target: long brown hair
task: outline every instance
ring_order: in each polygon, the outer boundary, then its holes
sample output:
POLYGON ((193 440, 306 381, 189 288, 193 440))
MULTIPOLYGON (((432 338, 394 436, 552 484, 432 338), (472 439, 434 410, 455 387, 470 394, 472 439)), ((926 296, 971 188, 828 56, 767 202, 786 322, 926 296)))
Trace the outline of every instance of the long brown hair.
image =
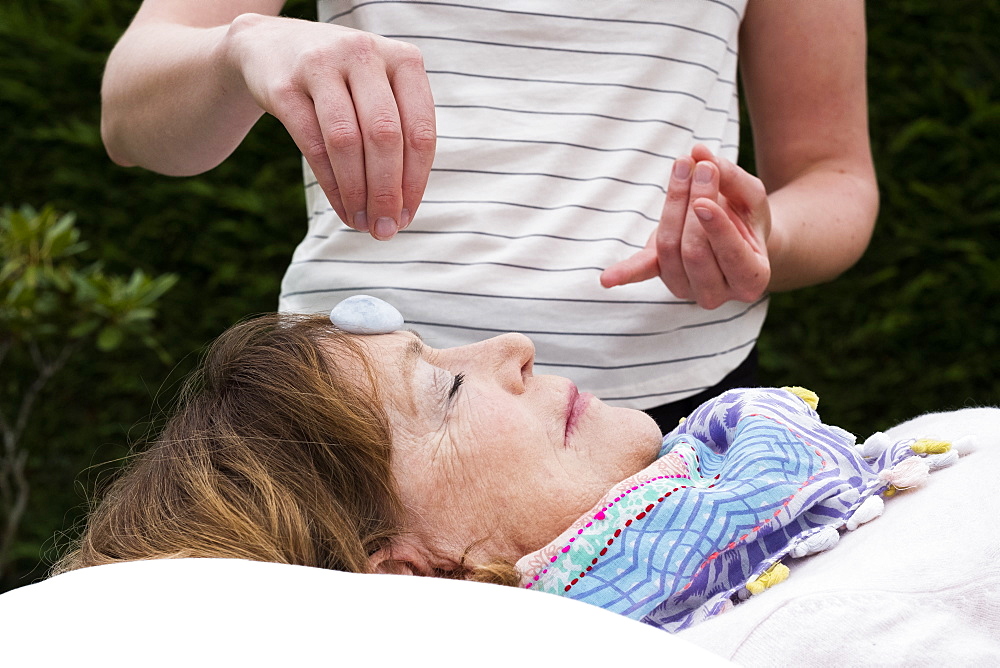
POLYGON ((111 486, 91 515, 77 546, 54 566, 54 573, 122 561, 176 557, 225 557, 303 565, 356 572, 370 571, 368 556, 388 544, 400 533, 403 513, 390 468, 391 432, 372 371, 357 340, 335 329, 326 317, 276 314, 245 321, 229 329, 210 346, 198 370, 185 383, 176 412, 152 447, 140 454, 111 486), (351 360, 352 376, 338 369, 338 361, 351 360), (358 361, 369 382, 358 382, 358 361))

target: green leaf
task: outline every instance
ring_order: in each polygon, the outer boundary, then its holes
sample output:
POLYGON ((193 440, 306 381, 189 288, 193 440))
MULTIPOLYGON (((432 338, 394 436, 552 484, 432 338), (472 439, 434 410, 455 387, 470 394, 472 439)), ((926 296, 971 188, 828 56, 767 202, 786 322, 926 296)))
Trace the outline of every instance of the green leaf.
POLYGON ((89 319, 78 323, 69 329, 68 333, 71 338, 82 338, 95 331, 100 324, 99 319, 89 319))
POLYGON ((79 236, 79 231, 74 227, 76 218, 75 214, 70 213, 64 215, 50 228, 45 233, 45 245, 47 249, 47 255, 52 258, 66 257, 82 250, 86 245, 77 243, 79 236))
POLYGON ((9 218, 9 222, 12 239, 17 240, 27 238, 30 234, 29 218, 23 212, 12 212, 9 218))
POLYGON ((112 325, 108 325, 102 329, 97 338, 97 345, 100 350, 104 352, 112 351, 120 346, 124 338, 124 333, 119 327, 112 325))
POLYGON ((128 310, 124 313, 121 319, 122 324, 135 324, 145 322, 153 319, 156 315, 155 309, 147 307, 136 307, 128 310))

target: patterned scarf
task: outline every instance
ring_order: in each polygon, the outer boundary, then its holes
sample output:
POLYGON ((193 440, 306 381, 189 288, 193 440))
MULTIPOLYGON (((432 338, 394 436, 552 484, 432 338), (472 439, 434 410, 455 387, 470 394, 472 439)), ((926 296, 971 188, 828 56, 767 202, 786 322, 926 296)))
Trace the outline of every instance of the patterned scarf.
POLYGON ((866 461, 850 432, 823 424, 810 403, 791 391, 774 389, 732 390, 704 404, 664 439, 657 461, 615 487, 591 510, 547 546, 518 560, 524 586, 581 600, 674 632, 724 611, 766 586, 782 556, 810 553, 809 542, 829 547, 866 500, 889 490, 892 477, 879 473, 914 456, 911 442, 894 443, 866 461))

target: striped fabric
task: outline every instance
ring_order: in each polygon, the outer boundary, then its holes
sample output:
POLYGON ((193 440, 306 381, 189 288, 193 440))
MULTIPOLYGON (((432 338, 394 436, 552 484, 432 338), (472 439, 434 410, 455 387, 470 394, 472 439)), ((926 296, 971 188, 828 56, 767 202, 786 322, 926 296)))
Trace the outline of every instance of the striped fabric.
POLYGON ((413 43, 422 50, 435 99, 439 138, 436 158, 424 200, 412 226, 385 244, 342 226, 306 167, 309 232, 295 253, 282 287, 280 310, 319 313, 351 294, 368 293, 392 303, 432 347, 458 346, 512 330, 528 334, 537 345, 536 372, 562 374, 612 404, 645 408, 684 398, 713 385, 745 359, 757 337, 767 309, 766 299, 753 304, 733 302, 711 312, 671 295, 659 280, 607 290, 598 283, 601 270, 641 249, 658 221, 673 160, 699 142, 735 161, 739 131, 736 86, 737 33, 746 0, 516 1, 508 3, 320 0, 320 19, 413 43))
POLYGON ((526 587, 578 599, 674 632, 727 610, 746 596, 746 585, 819 531, 839 529, 869 497, 883 493, 890 486, 879 474, 913 455, 912 439, 894 444, 878 457, 866 461, 856 447, 854 435, 821 422, 816 412, 797 396, 783 389, 732 390, 702 405, 682 425, 665 437, 658 461, 615 487, 589 512, 546 547, 518 561, 526 587))

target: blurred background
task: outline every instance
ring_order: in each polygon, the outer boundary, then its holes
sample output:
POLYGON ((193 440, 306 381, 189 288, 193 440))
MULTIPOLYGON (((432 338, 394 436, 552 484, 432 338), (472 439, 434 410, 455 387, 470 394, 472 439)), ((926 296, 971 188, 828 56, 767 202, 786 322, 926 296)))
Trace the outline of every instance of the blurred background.
MULTIPOLYGON (((42 258, 36 273, 6 268, 25 285, 0 287, 0 365, 0 405, 6 428, 0 470, 1 591, 38 580, 73 534, 94 493, 133 446, 151 434, 205 343, 247 314, 275 310, 280 278, 305 225, 299 154, 279 123, 266 116, 232 157, 207 175, 180 179, 115 166, 106 157, 99 136, 99 87, 105 58, 138 6, 138 0, 5 0, 0 6, 0 206, 76 212, 75 227, 55 216, 21 216, 8 233, 30 236, 32 223, 49 230, 42 246, 7 246, 0 268, 18 252, 63 255, 70 264, 65 270, 42 258), (42 284, 55 288, 58 298, 32 302, 42 284), (34 401, 19 433, 16 422, 28 393, 34 401)), ((1000 0, 882 0, 868 3, 871 136, 883 202, 872 246, 859 264, 834 283, 775 297, 760 344, 764 385, 804 385, 820 394, 823 419, 864 437, 922 412, 1000 404, 1000 36, 1000 0)), ((311 2, 294 0, 285 7, 288 15, 316 18, 311 2)), ((752 138, 745 132, 742 164, 752 170, 752 138)))

